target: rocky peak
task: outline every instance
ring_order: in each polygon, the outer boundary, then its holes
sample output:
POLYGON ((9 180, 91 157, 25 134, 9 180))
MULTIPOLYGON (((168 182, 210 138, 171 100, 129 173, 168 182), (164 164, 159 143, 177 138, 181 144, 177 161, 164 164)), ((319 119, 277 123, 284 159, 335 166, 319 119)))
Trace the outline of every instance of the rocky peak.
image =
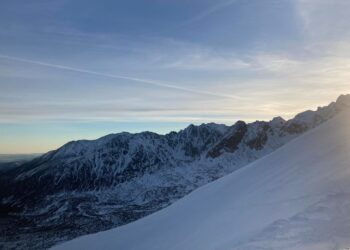
POLYGON ((281 127, 282 126, 286 123, 286 120, 284 119, 280 116, 276 117, 275 117, 269 122, 271 126, 281 127))

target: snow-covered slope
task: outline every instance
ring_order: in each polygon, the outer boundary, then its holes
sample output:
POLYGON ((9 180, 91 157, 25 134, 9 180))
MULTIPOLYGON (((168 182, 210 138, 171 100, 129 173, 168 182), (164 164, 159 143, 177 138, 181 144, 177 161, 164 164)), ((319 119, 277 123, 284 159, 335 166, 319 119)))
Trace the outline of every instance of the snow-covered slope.
POLYGON ((58 149, 43 155, 19 167, 0 171, 0 216, 9 222, 0 224, 0 239, 7 248, 28 249, 46 248, 58 242, 71 239, 81 235, 105 230, 131 222, 166 207, 197 188, 232 172, 268 154, 307 131, 316 127, 350 107, 350 95, 339 97, 337 101, 315 111, 305 111, 287 122, 279 117, 267 122, 261 121, 250 123, 239 121, 230 126, 211 123, 198 126, 191 125, 180 131, 162 135, 149 132, 134 134, 126 133, 112 134, 93 141, 83 140, 70 142, 58 149))
POLYGON ((267 156, 222 178, 200 188, 165 209, 132 223, 112 230, 82 237, 55 247, 54 249, 114 249, 137 250, 207 250, 296 249, 348 249, 350 243, 350 112, 346 111, 289 143, 267 156))

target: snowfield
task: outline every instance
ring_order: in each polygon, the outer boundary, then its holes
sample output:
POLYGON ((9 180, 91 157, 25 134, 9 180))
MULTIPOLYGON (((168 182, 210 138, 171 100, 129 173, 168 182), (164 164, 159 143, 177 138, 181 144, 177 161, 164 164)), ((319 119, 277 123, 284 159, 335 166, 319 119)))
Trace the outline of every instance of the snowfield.
POLYGON ((198 189, 166 208, 135 222, 107 231, 81 237, 54 247, 54 249, 100 249, 127 250, 251 250, 261 249, 268 250, 301 249, 314 250, 331 249, 349 249, 350 243, 350 111, 345 111, 327 122, 301 136, 267 156, 249 165, 198 189))

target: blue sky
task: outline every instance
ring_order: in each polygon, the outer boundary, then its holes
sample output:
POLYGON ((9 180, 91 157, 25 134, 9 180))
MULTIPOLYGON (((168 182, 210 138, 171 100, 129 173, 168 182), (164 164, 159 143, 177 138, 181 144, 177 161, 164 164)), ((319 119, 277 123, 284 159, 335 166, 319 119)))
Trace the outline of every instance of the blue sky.
POLYGON ((339 94, 348 93, 350 88, 350 2, 346 0, 183 0, 176 1, 164 0, 145 1, 139 0, 118 1, 62 0, 51 1, 43 0, 2 0, 0 13, 0 153, 20 153, 43 152, 56 148, 69 140, 97 138, 106 134, 124 131, 136 132, 146 130, 162 133, 180 129, 192 123, 214 122, 232 124, 237 120, 268 120, 278 115, 288 118, 305 109, 313 109, 336 99, 339 94))

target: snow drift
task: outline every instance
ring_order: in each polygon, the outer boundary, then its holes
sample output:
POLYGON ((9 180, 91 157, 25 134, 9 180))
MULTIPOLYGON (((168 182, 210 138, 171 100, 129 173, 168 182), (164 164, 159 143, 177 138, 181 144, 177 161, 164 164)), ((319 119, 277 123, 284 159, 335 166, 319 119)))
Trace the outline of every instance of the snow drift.
POLYGON ((115 229, 82 237, 55 247, 55 249, 111 249, 134 250, 207 250, 290 249, 346 249, 350 244, 350 111, 345 111, 334 118, 296 139, 267 156, 237 171, 200 188, 165 209, 132 223, 115 229))

